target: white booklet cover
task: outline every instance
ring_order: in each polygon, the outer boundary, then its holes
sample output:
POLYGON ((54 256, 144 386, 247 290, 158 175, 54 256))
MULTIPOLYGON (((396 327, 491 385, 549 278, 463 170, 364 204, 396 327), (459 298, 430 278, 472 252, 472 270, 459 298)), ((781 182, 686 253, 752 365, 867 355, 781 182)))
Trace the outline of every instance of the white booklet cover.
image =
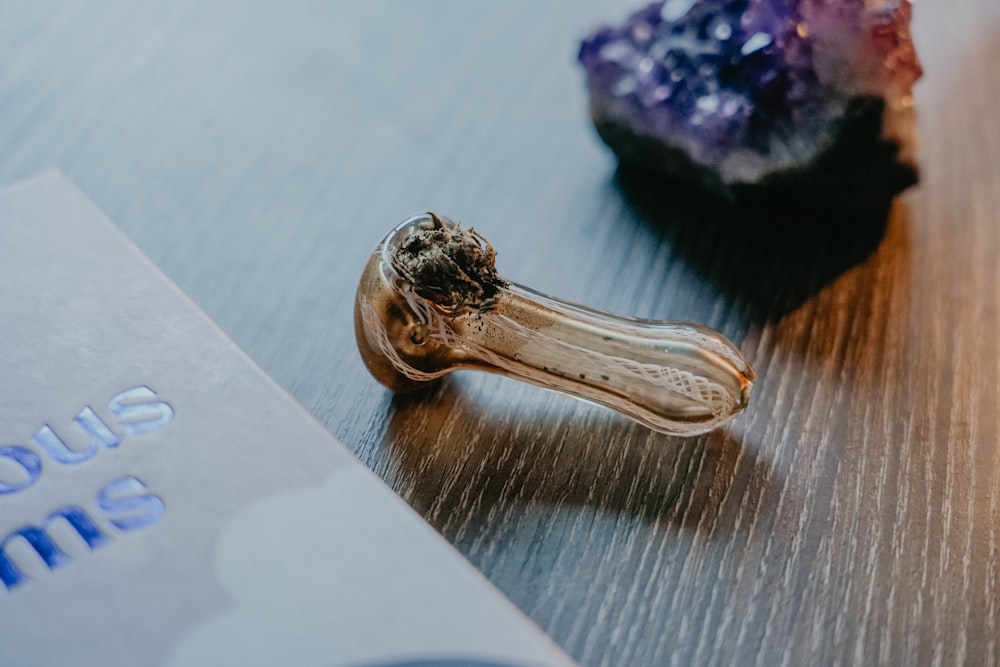
POLYGON ((62 175, 53 171, 0 193, 0 666, 210 666, 383 667, 554 667, 574 664, 458 554, 271 379, 141 253, 62 175))

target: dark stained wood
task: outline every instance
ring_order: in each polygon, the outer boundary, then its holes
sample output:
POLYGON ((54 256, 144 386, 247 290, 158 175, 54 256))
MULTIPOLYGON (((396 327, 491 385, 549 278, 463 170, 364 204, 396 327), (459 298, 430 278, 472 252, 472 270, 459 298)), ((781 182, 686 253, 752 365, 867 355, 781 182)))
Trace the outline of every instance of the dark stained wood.
POLYGON ((924 181, 899 201, 885 229, 821 234, 794 242, 732 230, 707 206, 678 191, 675 206, 650 207, 642 188, 620 173, 588 125, 574 44, 592 22, 623 15, 626 1, 475 3, 460 1, 11 3, 0 4, 0 182, 7 183, 55 165, 66 172, 254 357, 572 655, 587 667, 742 664, 1000 664, 1000 123, 1000 5, 993 0, 919 3, 915 36, 928 73, 917 89, 924 181), (368 376, 353 346, 352 293, 368 252, 397 220, 429 208, 478 226, 498 247, 503 274, 552 294, 624 314, 705 321, 738 340, 760 374, 751 409, 730 428, 690 441, 656 435, 606 411, 498 378, 461 374, 425 394, 392 398, 368 376))

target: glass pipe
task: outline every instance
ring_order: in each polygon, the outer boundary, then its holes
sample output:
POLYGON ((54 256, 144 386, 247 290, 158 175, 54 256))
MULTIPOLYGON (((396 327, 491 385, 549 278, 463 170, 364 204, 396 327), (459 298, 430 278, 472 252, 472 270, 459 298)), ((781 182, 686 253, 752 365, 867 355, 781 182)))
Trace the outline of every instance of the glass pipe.
POLYGON ((429 213, 404 220, 387 235, 367 263, 358 288, 355 305, 355 335, 364 362, 375 378, 394 392, 412 391, 457 369, 475 369, 497 373, 610 407, 659 432, 687 436, 707 432, 737 416, 747 405, 755 373, 733 343, 712 329, 692 323, 643 320, 613 315, 555 299, 502 278, 495 271, 493 248, 483 237, 439 215, 429 213))

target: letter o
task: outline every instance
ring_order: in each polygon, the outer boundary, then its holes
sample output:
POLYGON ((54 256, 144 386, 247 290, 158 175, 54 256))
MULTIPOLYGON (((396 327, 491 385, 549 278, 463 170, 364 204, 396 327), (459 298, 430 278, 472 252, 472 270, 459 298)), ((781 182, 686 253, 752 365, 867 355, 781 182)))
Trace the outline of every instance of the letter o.
POLYGON ((29 449, 19 446, 5 446, 0 448, 0 458, 9 459, 21 467, 27 475, 27 479, 21 483, 9 484, 0 479, 0 495, 15 493, 27 488, 34 484, 42 472, 42 461, 36 453, 29 449))

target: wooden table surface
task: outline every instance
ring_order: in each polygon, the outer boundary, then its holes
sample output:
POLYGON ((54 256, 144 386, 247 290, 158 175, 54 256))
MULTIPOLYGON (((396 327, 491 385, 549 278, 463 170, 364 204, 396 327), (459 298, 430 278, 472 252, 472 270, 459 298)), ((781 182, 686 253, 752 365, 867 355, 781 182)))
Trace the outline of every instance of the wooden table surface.
POLYGON ((790 240, 718 219, 712 208, 675 191, 657 206, 622 177, 588 125, 581 75, 574 62, 576 42, 594 22, 624 16, 626 0, 477 3, 463 1, 183 2, 8 2, 0 5, 0 184, 55 166, 66 172, 242 346, 585 667, 734 664, 1000 664, 1000 122, 1000 4, 992 0, 919 3, 914 33, 927 75, 916 89, 924 180, 897 203, 884 234, 831 233, 790 240), (460 374, 425 394, 394 398, 368 376, 354 347, 352 296, 362 265, 382 234, 408 214, 429 208, 473 224, 495 243, 504 275, 554 295, 634 316, 699 320, 736 340, 760 373, 750 410, 730 427, 690 441, 657 435, 602 409, 491 376, 460 374))

